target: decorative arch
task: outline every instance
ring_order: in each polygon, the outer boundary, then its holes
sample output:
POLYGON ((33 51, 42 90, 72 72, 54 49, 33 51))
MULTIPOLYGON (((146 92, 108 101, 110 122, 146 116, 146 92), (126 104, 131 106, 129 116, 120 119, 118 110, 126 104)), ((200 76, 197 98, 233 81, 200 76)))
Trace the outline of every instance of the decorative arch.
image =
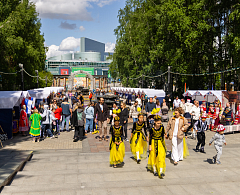
POLYGON ((94 81, 94 77, 90 74, 88 72, 81 70, 77 70, 79 71, 72 72, 70 77, 69 78, 70 89, 72 90, 74 85, 74 79, 76 75, 81 74, 81 73, 86 74, 86 75, 91 81, 91 85, 90 89, 91 91, 95 88, 94 83, 95 83, 94 81))

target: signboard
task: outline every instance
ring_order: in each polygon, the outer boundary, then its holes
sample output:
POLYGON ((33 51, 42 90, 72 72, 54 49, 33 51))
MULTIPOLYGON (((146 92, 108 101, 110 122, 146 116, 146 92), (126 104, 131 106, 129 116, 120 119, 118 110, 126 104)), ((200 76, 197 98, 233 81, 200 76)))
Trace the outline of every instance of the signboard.
POLYGON ((70 71, 70 67, 59 67, 59 75, 70 75, 71 74, 70 71))
MULTIPOLYGON (((75 72, 80 70, 88 72, 90 75, 94 75, 94 68, 88 68, 76 67, 72 67, 72 72, 75 72)), ((84 74, 79 74, 74 77, 86 77, 86 75, 84 74)))

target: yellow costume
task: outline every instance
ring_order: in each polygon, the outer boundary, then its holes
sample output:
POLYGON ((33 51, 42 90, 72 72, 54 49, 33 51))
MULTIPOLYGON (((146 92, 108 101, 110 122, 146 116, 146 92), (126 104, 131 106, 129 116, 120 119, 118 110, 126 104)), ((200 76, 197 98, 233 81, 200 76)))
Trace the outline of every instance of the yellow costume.
POLYGON ((122 126, 120 126, 117 128, 113 126, 110 127, 110 132, 112 135, 110 142, 110 165, 118 165, 122 164, 124 159, 125 153, 125 146, 123 142, 123 129, 122 126), (120 143, 118 142, 122 141, 122 143, 119 145, 118 145, 114 142, 120 143))
POLYGON ((147 139, 146 141, 147 133, 146 126, 144 122, 143 122, 140 126, 138 122, 136 122, 133 124, 132 133, 132 137, 130 141, 130 143, 131 151, 135 159, 138 160, 138 156, 139 158, 140 159, 145 159, 147 156, 147 139), (142 129, 144 129, 144 134, 142 130, 142 129))
POLYGON ((154 127, 150 130, 149 135, 149 144, 151 144, 151 146, 152 150, 150 151, 147 168, 148 168, 149 171, 154 172, 156 168, 159 178, 161 173, 163 173, 164 174, 166 170, 166 165, 165 161, 166 153, 166 147, 164 137, 165 132, 164 127, 162 124, 159 129, 156 130, 154 127))

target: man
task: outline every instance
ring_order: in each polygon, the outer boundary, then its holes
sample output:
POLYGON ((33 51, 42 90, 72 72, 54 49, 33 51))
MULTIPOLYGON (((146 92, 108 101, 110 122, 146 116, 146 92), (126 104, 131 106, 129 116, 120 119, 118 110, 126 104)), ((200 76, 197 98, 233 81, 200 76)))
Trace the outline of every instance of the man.
POLYGON ((182 114, 184 117, 186 110, 185 99, 182 99, 180 105, 180 106, 182 109, 183 110, 182 114))
POLYGON ((155 95, 153 99, 153 101, 156 105, 157 96, 155 95))
POLYGON ((64 129, 65 121, 66 118, 66 131, 70 132, 69 131, 69 121, 71 116, 72 118, 72 113, 71 104, 68 103, 68 98, 65 98, 63 103, 61 104, 62 112, 62 124, 61 131, 65 130, 64 129))
POLYGON ((174 110, 175 109, 179 107, 181 102, 179 98, 178 100, 178 96, 177 96, 173 103, 174 110))
POLYGON ((224 110, 223 115, 225 119, 226 123, 226 125, 230 125, 231 124, 232 116, 232 110, 229 103, 228 104, 227 102, 226 107, 224 110))
POLYGON ((130 110, 129 119, 131 116, 133 120, 133 124, 134 123, 138 121, 138 113, 139 115, 138 108, 138 101, 135 101, 134 105, 131 106, 130 110))
POLYGON ((150 115, 153 109, 156 108, 156 104, 153 102, 153 98, 152 97, 149 99, 149 103, 148 101, 145 107, 145 110, 148 116, 149 115, 150 115))
MULTIPOLYGON (((199 102, 197 101, 195 101, 195 103, 191 110, 190 109, 190 113, 192 117, 192 119, 193 119, 191 124, 189 128, 187 129, 190 130, 193 126, 197 121, 198 121, 200 117, 200 113, 199 102)), ((195 134, 195 129, 193 128, 192 138, 195 139, 196 139, 195 134)))
POLYGON ((107 124, 109 121, 109 114, 108 107, 106 103, 104 103, 104 98, 101 97, 99 103, 96 104, 94 113, 95 123, 99 122, 98 123, 99 127, 99 141, 102 141, 103 136, 102 129, 104 129, 104 140, 107 141, 108 141, 107 136, 106 138, 107 134, 107 124), (97 115, 97 119, 96 117, 97 115))

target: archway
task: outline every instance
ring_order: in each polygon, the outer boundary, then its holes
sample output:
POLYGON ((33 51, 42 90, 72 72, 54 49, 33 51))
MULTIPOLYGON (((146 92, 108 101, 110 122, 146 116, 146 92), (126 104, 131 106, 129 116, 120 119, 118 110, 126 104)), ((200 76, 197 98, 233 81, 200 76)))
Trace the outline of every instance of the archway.
POLYGON ((70 90, 72 90, 74 85, 74 77, 79 74, 84 73, 82 74, 86 74, 86 75, 91 81, 91 85, 90 89, 91 91, 95 88, 94 83, 95 85, 94 78, 91 74, 88 73, 88 72, 81 70, 77 70, 79 71, 72 72, 70 77, 69 78, 69 84, 70 90))

